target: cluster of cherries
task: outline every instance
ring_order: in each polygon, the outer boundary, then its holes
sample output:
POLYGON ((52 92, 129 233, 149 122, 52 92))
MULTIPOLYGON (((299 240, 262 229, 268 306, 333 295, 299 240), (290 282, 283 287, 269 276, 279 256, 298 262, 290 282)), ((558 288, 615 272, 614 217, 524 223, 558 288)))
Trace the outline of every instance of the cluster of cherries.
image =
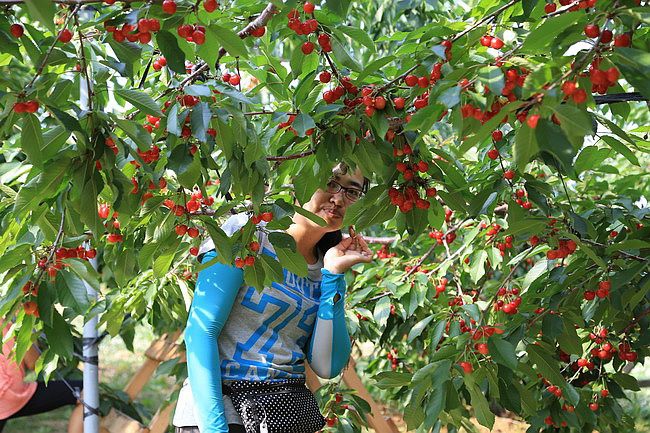
POLYGON ((377 252, 377 257, 380 259, 389 259, 396 256, 396 253, 392 252, 393 253, 389 253, 388 249, 388 245, 384 244, 377 252))
POLYGON ((549 260, 559 259, 563 259, 567 257, 575 252, 577 248, 576 242, 570 239, 566 240, 562 239, 558 241, 558 248, 547 251, 546 255, 549 260))
POLYGON ((40 317, 37 303, 31 299, 34 297, 38 296, 39 287, 30 280, 26 282, 22 289, 23 294, 27 297, 28 300, 25 300, 22 304, 25 314, 36 317, 40 317))
POLYGON ((398 367, 399 363, 399 359, 398 352, 396 348, 392 348, 387 354, 387 359, 391 362, 391 366, 392 370, 396 370, 398 367))
POLYGON ((498 37, 487 34, 480 38, 480 44, 485 47, 490 47, 496 49, 500 49, 504 46, 504 42, 498 37))
POLYGON ((152 33, 160 32, 161 26, 159 20, 154 18, 150 19, 142 18, 138 20, 137 25, 127 24, 123 24, 122 27, 118 27, 107 22, 104 23, 104 27, 107 32, 111 33, 115 41, 120 43, 126 40, 133 43, 138 42, 144 44, 148 44, 152 39, 152 33))
POLYGON ((107 236, 107 242, 112 243, 123 242, 123 236, 119 232, 120 227, 120 223, 117 219, 119 215, 117 211, 114 211, 111 216, 111 209, 109 203, 101 203, 98 207, 98 215, 101 219, 105 220, 109 219, 109 215, 112 221, 105 221, 104 226, 110 230, 109 223, 111 224, 112 229, 117 230, 117 233, 109 233, 107 236))
POLYGON ((611 288, 611 281, 607 280, 603 280, 598 282, 598 287, 595 291, 591 290, 586 290, 583 295, 584 299, 589 301, 593 300, 597 297, 603 299, 609 296, 611 288))
MULTIPOLYGON (((235 260, 235 267, 239 268, 243 268, 246 266, 253 266, 256 259, 255 255, 250 254, 245 257, 237 257, 235 260)), ((248 248, 252 253, 256 253, 260 250, 260 245, 258 241, 253 241, 248 244, 248 248)))
POLYGON ((598 25, 593 23, 591 24, 587 24, 584 28, 584 33, 587 37, 592 38, 598 38, 600 35, 600 44, 608 44, 614 41, 614 47, 627 47, 631 45, 631 33, 622 33, 615 36, 611 30, 606 29, 601 31, 598 25))
POLYGON ((446 234, 442 230, 434 229, 428 233, 428 238, 436 240, 437 244, 441 245, 445 242, 448 244, 450 244, 455 240, 457 236, 454 231, 446 234))
MULTIPOLYGON (((430 207, 430 202, 425 198, 420 197, 419 193, 416 187, 420 184, 426 184, 426 181, 420 177, 420 173, 426 173, 429 168, 429 163, 422 160, 415 160, 412 149, 409 144, 404 144, 400 149, 394 148, 394 155, 398 156, 403 156, 402 160, 396 163, 396 168, 404 182, 399 188, 391 187, 388 192, 391 203, 399 208, 401 212, 406 213, 410 211, 415 207, 425 210, 430 207)), ((425 187, 424 195, 428 198, 434 197, 437 193, 436 187, 425 187)))
POLYGON ((175 225, 175 230, 176 234, 180 237, 186 235, 186 234, 191 238, 195 238, 199 236, 199 229, 196 227, 189 227, 185 224, 180 224, 176 226, 175 225))
POLYGON ((522 301, 522 297, 518 296, 520 292, 518 288, 512 288, 511 290, 507 290, 505 287, 501 287, 497 292, 497 297, 504 298, 496 301, 493 307, 495 311, 502 311, 508 315, 514 315, 518 313, 518 308, 522 301))
POLYGON ((241 78, 239 74, 226 72, 222 74, 222 80, 224 83, 228 83, 234 86, 236 86, 240 84, 241 78))

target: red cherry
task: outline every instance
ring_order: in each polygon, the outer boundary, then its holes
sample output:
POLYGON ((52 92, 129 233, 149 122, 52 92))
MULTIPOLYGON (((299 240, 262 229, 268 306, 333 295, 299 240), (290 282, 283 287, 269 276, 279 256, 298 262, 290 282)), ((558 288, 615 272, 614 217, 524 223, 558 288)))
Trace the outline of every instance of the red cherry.
POLYGON ((418 83, 418 77, 414 75, 407 75, 404 80, 407 86, 412 87, 416 86, 418 83))
POLYGON ((301 49, 303 53, 303 54, 308 55, 312 53, 314 49, 314 45, 312 42, 308 41, 302 45, 301 49))
POLYGON ((199 251, 198 247, 191 247, 189 251, 190 254, 194 256, 197 256, 199 252, 199 251))
POLYGON ((486 343, 478 343, 475 347, 478 352, 484 355, 488 355, 489 351, 488 346, 486 343))
POLYGON ((606 30, 608 29, 601 31, 601 37, 600 42, 606 44, 611 42, 613 38, 613 32, 610 30, 606 30))
POLYGON ((622 33, 624 34, 617 35, 614 39, 614 46, 617 47, 627 47, 631 45, 631 37, 629 33, 622 33))
POLYGON ((375 99, 374 103, 374 107, 379 110, 383 110, 384 109, 386 105, 386 101, 384 97, 380 96, 377 96, 375 99))
POLYGON ((255 257, 253 256, 247 256, 245 259, 245 265, 248 266, 253 266, 255 262, 255 257))
POLYGON ((166 14, 170 14, 170 15, 175 13, 177 9, 177 7, 176 3, 172 0, 164 0, 162 4, 162 9, 166 14))
POLYGON ((186 230, 189 237, 194 238, 198 237, 199 233, 199 231, 196 227, 192 227, 186 230))
POLYGON ((485 35, 481 37, 480 42, 481 45, 486 47, 490 47, 493 37, 489 35, 485 35))
POLYGON ((192 41, 198 45, 201 45, 205 43, 205 33, 198 30, 195 30, 192 34, 192 41))
POLYGON ((178 236, 182 236, 186 234, 188 230, 188 229, 187 225, 183 224, 182 224, 175 226, 175 231, 178 236))
POLYGON ((38 110, 39 106, 39 104, 37 101, 33 100, 30 100, 25 102, 25 112, 30 113, 34 113, 38 110))
POLYGON ((594 402, 589 404, 589 408, 593 411, 597 411, 599 407, 598 403, 597 403, 594 402))
POLYGON ((264 212, 260 215, 262 220, 268 223, 269 222, 273 219, 273 213, 271 212, 264 212))
POLYGON ((315 5, 309 2, 305 2, 303 6, 303 11, 307 14, 313 14, 315 9, 315 5))
POLYGON ((230 76, 229 83, 234 86, 240 85, 239 84, 241 79, 239 75, 235 74, 230 76))
POLYGON ((204 4, 204 9, 209 13, 213 12, 218 8, 219 4, 216 0, 205 0, 203 6, 204 4))
POLYGON ((400 110, 402 110, 405 106, 405 99, 402 97, 398 97, 393 99, 393 102, 395 109, 400 110))
POLYGON ((24 28, 21 24, 15 23, 10 26, 10 32, 15 38, 19 38, 23 36, 24 32, 24 28))
POLYGON ((526 122, 529 127, 533 129, 535 129, 538 123, 540 116, 539 114, 532 114, 534 115, 530 115, 526 118, 526 122))
POLYGON ((556 11, 557 7, 558 6, 554 3, 547 3, 544 8, 546 14, 549 14, 556 11))
POLYGON ((589 24, 585 26, 584 31, 585 35, 590 38, 595 38, 599 36, 600 34, 600 30, 597 24, 589 24))
POLYGON ((574 102, 578 103, 583 103, 586 101, 587 97, 586 91, 583 89, 576 89, 572 96, 574 102))
POLYGON ((260 247, 260 246, 259 242, 254 241, 249 244, 249 249, 254 252, 255 252, 259 251, 260 247))
POLYGON ((68 29, 64 29, 59 32, 58 36, 58 40, 61 42, 66 43, 70 42, 73 36, 72 32, 68 29))
POLYGON ((495 49, 500 49, 504 46, 504 42, 499 38, 497 37, 493 37, 492 42, 491 40, 490 46, 495 49))
POLYGON ((463 369, 466 374, 469 374, 473 372, 473 367, 471 363, 464 361, 463 361, 459 363, 459 366, 463 369))
POLYGON ((506 170, 504 173, 504 178, 509 180, 513 180, 515 177, 515 172, 512 170, 506 170))
POLYGON ((255 29, 251 32, 251 35, 255 37, 261 37, 265 34, 266 30, 266 27, 262 26, 255 29))
POLYGON ((324 71, 320 73, 319 77, 319 81, 322 83, 327 83, 331 81, 331 73, 327 71, 324 71))
POLYGON ((499 152, 497 149, 493 148, 488 151, 487 155, 490 159, 495 160, 499 157, 499 152))
POLYGON ((99 205, 98 210, 98 216, 103 219, 104 219, 108 218, 110 211, 110 205, 106 204, 107 203, 103 203, 99 205))

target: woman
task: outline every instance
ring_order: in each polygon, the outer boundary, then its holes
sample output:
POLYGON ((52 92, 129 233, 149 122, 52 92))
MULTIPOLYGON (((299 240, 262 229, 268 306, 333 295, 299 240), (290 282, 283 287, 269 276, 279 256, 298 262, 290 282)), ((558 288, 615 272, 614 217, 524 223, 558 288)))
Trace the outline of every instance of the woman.
MULTIPOLYGON (((227 433, 244 433, 243 421, 228 395, 222 395, 222 379, 225 388, 246 381, 257 383, 305 381, 305 359, 318 376, 329 378, 338 375, 347 362, 350 351, 350 342, 344 315, 345 271, 355 264, 371 262, 373 254, 361 236, 343 239, 340 230, 347 207, 359 199, 368 188, 368 181, 359 170, 351 174, 344 164, 338 164, 324 190, 319 188, 302 207, 324 219, 327 224, 324 228, 297 213, 286 232, 294 238, 298 252, 303 255, 308 264, 308 277, 300 277, 283 268, 285 278, 283 284, 276 283, 259 293, 254 288, 243 285, 243 271, 232 266, 216 264, 200 272, 185 334, 189 381, 181 391, 174 419, 177 433, 227 433)), ((242 214, 231 217, 222 228, 230 236, 247 222, 248 216, 242 214)), ((214 244, 209 241, 201 247, 199 256, 204 263, 215 258, 214 244)), ((259 233, 260 253, 275 257, 273 247, 264 233, 259 233)))
MULTIPOLYGON (((39 356, 38 349, 34 346, 30 347, 19 367, 11 358, 14 344, 14 339, 8 339, 2 346, 0 353, 0 433, 9 419, 28 416, 50 411, 66 405, 77 405, 77 399, 65 383, 59 380, 50 380, 47 385, 43 381, 33 382, 24 382, 25 370, 34 370, 35 364, 39 356)), ((68 425, 68 433, 79 433, 83 432, 82 407, 80 403, 72 412, 68 425)), ((0 317, 0 326, 2 330, 3 339, 11 327, 11 323, 4 324, 0 317)), ((81 390, 83 385, 82 380, 69 380, 70 385, 81 390)))

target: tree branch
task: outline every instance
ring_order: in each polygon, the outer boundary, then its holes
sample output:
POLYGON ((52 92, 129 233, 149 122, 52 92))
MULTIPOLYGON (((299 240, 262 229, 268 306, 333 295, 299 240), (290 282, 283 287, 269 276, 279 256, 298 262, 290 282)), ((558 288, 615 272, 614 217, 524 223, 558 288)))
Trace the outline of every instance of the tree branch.
POLYGON ((486 16, 481 19, 471 26, 459 33, 451 39, 453 43, 454 42, 473 30, 478 27, 495 17, 507 9, 519 2, 521 0, 511 0, 510 2, 502 6, 493 12, 486 16))

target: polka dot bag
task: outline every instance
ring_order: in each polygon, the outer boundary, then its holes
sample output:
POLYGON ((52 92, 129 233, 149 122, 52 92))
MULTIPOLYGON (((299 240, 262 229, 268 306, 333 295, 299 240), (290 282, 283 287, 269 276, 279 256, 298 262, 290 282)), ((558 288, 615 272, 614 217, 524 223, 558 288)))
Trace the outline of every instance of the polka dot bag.
POLYGON ((317 401, 311 391, 307 388, 303 379, 284 379, 279 381, 268 382, 252 381, 233 381, 223 387, 224 394, 229 395, 244 424, 247 433, 313 433, 322 429, 326 421, 320 412, 317 401))

